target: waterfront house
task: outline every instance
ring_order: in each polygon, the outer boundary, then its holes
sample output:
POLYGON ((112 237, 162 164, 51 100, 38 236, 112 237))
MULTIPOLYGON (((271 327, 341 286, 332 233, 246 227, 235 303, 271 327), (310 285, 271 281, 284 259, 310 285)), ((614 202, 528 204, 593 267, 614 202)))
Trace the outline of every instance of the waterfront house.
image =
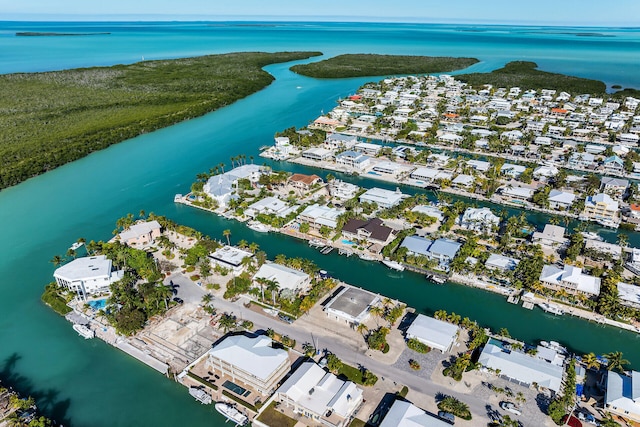
POLYGON ((601 184, 600 189, 602 192, 614 197, 620 197, 624 195, 626 191, 629 186, 629 180, 611 177, 601 177, 601 184))
POLYGON ((369 220, 351 219, 342 227, 342 233, 345 238, 356 241, 363 241, 384 246, 394 239, 394 233, 392 229, 384 225, 382 220, 375 218, 369 220))
POLYGON ((323 182, 322 178, 314 174, 312 175, 308 175, 296 173, 288 178, 288 183, 292 186, 296 188, 300 189, 304 191, 308 191, 315 185, 321 184, 323 182))
POLYGON ((217 249, 208 256, 210 259, 214 267, 218 266, 226 269, 232 271, 235 275, 239 275, 246 268, 242 261, 246 258, 252 258, 255 254, 232 246, 225 246, 217 249))
POLYGON ((514 179, 517 179, 526 169, 526 167, 521 165, 506 163, 502 165, 501 170, 500 169, 501 174, 505 175, 514 179))
POLYGON ((631 133, 622 133, 618 135, 618 141, 622 144, 634 146, 638 145, 640 138, 637 134, 631 133))
POLYGON ((424 205, 417 205, 410 211, 423 214, 434 218, 438 221, 443 221, 443 215, 442 211, 438 208, 434 206, 424 205))
POLYGON ((491 254, 485 263, 485 268, 492 270, 500 270, 504 272, 509 271, 513 271, 517 266, 520 260, 513 258, 497 254, 491 254))
POLYGON ((618 294, 619 300, 621 304, 636 309, 640 309, 640 286, 620 282, 617 284, 618 294))
POLYGON ((538 167, 534 169, 533 173, 533 177, 541 181, 546 181, 556 176, 559 172, 558 168, 551 166, 544 165, 538 167))
POLYGON ((609 255, 612 259, 617 260, 621 258, 622 254, 622 246, 598 240, 589 239, 585 239, 585 250, 597 252, 602 254, 609 255))
POLYGON ((266 171, 263 167, 251 164, 237 167, 228 172, 210 177, 203 187, 203 192, 213 199, 221 207, 226 207, 229 201, 235 197, 236 186, 239 180, 244 179, 248 180, 252 183, 257 183, 260 177, 266 171))
POLYGON ((450 263, 460 249, 462 245, 454 240, 443 238, 439 238, 430 245, 427 255, 430 259, 439 261, 439 267, 441 270, 448 271, 450 263))
POLYGON ((119 237, 120 242, 130 246, 144 246, 153 243, 155 238, 159 237, 161 234, 161 226, 157 221, 153 220, 154 221, 140 222, 131 226, 127 229, 121 232, 118 237, 119 237))
POLYGON ((563 367, 548 362, 539 358, 528 355, 522 352, 510 350, 505 347, 503 343, 494 339, 490 339, 483 349, 479 357, 478 362, 486 369, 490 369, 499 373, 500 376, 522 385, 529 386, 535 383, 540 387, 557 392, 561 389, 563 374, 563 367))
POLYGON ((354 151, 348 150, 336 155, 336 164, 343 165, 353 169, 362 170, 369 166, 370 162, 370 158, 364 154, 354 151))
POLYGON ((585 152, 579 153, 572 153, 568 161, 568 166, 576 168, 589 168, 595 164, 595 155, 585 152))
POLYGON ((332 373, 328 372, 312 361, 307 361, 302 363, 284 383, 276 390, 276 400, 286 407, 292 409, 294 413, 312 420, 317 423, 335 427, 342 427, 348 425, 351 417, 363 401, 363 390, 353 382, 340 379, 332 373))
POLYGON ((387 161, 383 161, 375 164, 375 165, 372 169, 373 171, 389 175, 394 175, 406 168, 399 164, 399 163, 387 161))
POLYGON ((624 172, 624 162, 619 156, 615 155, 606 158, 603 162, 602 167, 605 172, 614 173, 620 173, 624 172))
POLYGON ((333 150, 342 149, 351 149, 358 141, 357 136, 346 135, 338 133, 330 133, 326 135, 325 144, 326 148, 333 150))
POLYGON ((405 400, 395 399, 391 407, 385 415, 378 427, 450 427, 451 423, 430 413, 425 411, 405 400))
POLYGON ((257 393, 266 396, 273 394, 278 384, 290 370, 291 364, 287 351, 281 348, 275 348, 271 338, 261 335, 253 337, 242 335, 228 335, 216 344, 209 350, 207 358, 207 367, 222 376, 230 378, 231 382, 247 386, 257 393))
POLYGON ((468 188, 474 184, 475 180, 474 176, 464 174, 460 174, 451 182, 452 186, 460 188, 468 188))
POLYGON ((297 217, 299 222, 304 222, 309 224, 311 228, 319 229, 324 225, 334 230, 337 226, 337 222, 340 215, 344 213, 344 209, 332 208, 326 206, 322 206, 318 204, 308 205, 297 217))
POLYGON ((333 158, 333 151, 320 147, 312 147, 302 152, 302 157, 308 159, 316 161, 327 161, 333 158))
POLYGON ((309 288, 311 280, 309 275, 301 271, 293 269, 277 263, 264 263, 254 276, 254 282, 258 279, 264 279, 276 282, 280 289, 288 289, 297 293, 306 291, 309 288))
POLYGON ((533 188, 517 186, 508 185, 501 187, 500 191, 503 197, 508 198, 515 201, 527 201, 531 199, 535 191, 533 188))
POLYGON ((470 167, 479 172, 487 172, 491 166, 490 162, 485 161, 477 160, 472 159, 467 161, 466 164, 470 167))
POLYGON ((500 221, 499 217, 493 214, 489 208, 483 207, 485 208, 467 208, 459 220, 460 226, 467 229, 482 232, 490 232, 499 225, 500 221))
POLYGON ((606 147, 602 145, 594 144, 586 144, 584 148, 586 152, 594 155, 598 155, 604 153, 605 150, 606 152, 606 147))
POLYGON ((429 155, 428 160, 432 163, 439 166, 443 166, 447 164, 452 158, 446 154, 443 154, 436 153, 429 155))
POLYGON ((562 210, 566 210, 570 209, 574 202, 576 197, 574 193, 567 192, 560 190, 552 189, 549 193, 548 197, 549 207, 552 209, 562 210))
POLYGON ((434 182, 438 180, 447 179, 453 178, 451 172, 446 171, 438 169, 426 167, 419 167, 412 172, 410 176, 412 178, 421 181, 430 182, 434 182))
POLYGON ((374 188, 369 189, 359 197, 360 203, 368 202, 369 203, 374 203, 378 206, 385 209, 389 208, 396 205, 400 203, 402 199, 408 197, 408 196, 402 193, 398 190, 394 191, 374 187, 374 188))
POLYGON ((340 201, 348 200, 354 198, 359 190, 359 186, 340 180, 335 179, 330 182, 328 187, 330 195, 334 198, 340 201))
POLYGON ((601 279, 593 276, 582 273, 582 268, 566 265, 561 268, 554 265, 545 265, 539 277, 540 282, 555 289, 563 288, 575 293, 577 292, 587 294, 591 296, 597 296, 600 292, 601 279))
POLYGON ((433 242, 433 240, 417 235, 409 236, 404 238, 400 246, 406 248, 409 255, 424 256, 430 256, 429 249, 433 242))
POLYGON ((602 193, 596 195, 587 197, 585 201, 585 206, 581 216, 587 219, 598 220, 615 220, 618 216, 618 202, 614 201, 609 195, 602 193))
POLYGON ((269 215, 274 215, 280 217, 284 217, 294 209, 285 202, 274 196, 269 196, 257 201, 249 206, 245 211, 245 215, 254 218, 260 214, 269 215))
POLYGON ((443 353, 450 351, 458 337, 459 329, 456 325, 427 316, 418 314, 407 330, 406 335, 406 339, 415 339, 432 348, 439 350, 443 353))
POLYGON ((610 413, 638 423, 640 423, 640 372, 635 371, 631 371, 629 375, 612 371, 607 371, 607 375, 606 388, 604 402, 605 410, 610 413))
POLYGON ((380 302, 380 297, 366 290, 350 286, 346 286, 341 290, 325 305, 324 310, 328 317, 347 324, 354 328, 359 324, 363 323, 370 317, 369 309, 380 302))
POLYGON ((124 270, 114 270, 112 261, 104 255, 90 256, 77 258, 55 270, 53 275, 58 285, 76 293, 80 299, 86 301, 88 296, 106 292, 110 292, 110 285, 122 279, 124 274, 124 270))
POLYGON ((379 145, 370 143, 360 142, 353 146, 353 151, 359 152, 369 156, 373 156, 374 157, 378 155, 382 148, 383 147, 379 145))
POLYGON ((633 273, 638 276, 640 276, 640 249, 632 248, 625 265, 626 268, 633 273))

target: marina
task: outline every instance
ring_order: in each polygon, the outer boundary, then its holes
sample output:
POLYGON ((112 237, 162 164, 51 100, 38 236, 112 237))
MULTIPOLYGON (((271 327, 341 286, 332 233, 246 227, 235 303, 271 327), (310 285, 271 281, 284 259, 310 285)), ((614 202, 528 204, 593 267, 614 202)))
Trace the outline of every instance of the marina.
POLYGON ((222 402, 217 402, 214 406, 216 411, 225 417, 237 426, 243 426, 247 425, 248 421, 247 416, 242 413, 234 406, 228 403, 222 402))

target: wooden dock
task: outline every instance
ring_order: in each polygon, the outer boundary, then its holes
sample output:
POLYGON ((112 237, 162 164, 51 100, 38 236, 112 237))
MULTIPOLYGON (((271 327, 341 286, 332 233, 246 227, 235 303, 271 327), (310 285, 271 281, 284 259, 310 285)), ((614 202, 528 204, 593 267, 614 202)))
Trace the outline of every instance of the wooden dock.
POLYGON ((533 310, 533 309, 535 305, 533 302, 529 301, 525 301, 522 306, 526 309, 533 310))

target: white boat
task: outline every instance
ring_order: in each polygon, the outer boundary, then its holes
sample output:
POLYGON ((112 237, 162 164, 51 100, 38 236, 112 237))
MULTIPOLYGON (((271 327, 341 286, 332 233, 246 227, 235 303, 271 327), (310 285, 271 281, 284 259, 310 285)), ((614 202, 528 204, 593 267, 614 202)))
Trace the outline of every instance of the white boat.
POLYGON ((375 260, 375 257, 367 253, 363 253, 365 252, 362 253, 358 255, 360 259, 367 261, 371 261, 375 260))
POLYGON ((189 394, 202 404, 210 404, 212 403, 212 399, 211 395, 210 395, 203 390, 195 387, 190 387, 189 390, 189 394))
POLYGON ((554 305, 547 303, 538 303, 539 307, 544 311, 551 314, 558 315, 563 315, 564 311, 560 308, 554 305))
POLYGON ((596 233, 592 232, 581 232, 582 235, 587 239, 599 241, 603 241, 603 238, 596 233))
POLYGON ((221 402, 217 402, 214 406, 217 412, 218 412, 237 425, 242 426, 246 425, 248 422, 248 417, 239 411, 233 406, 227 403, 221 402))
POLYGON ((252 221, 248 223, 247 224, 248 228, 249 228, 254 231, 258 232, 265 233, 269 232, 269 228, 268 226, 257 221, 252 221))
POLYGON ((86 339, 90 339, 95 337, 95 332, 91 329, 85 325, 79 324, 75 324, 74 323, 73 328, 78 334, 86 339))
POLYGON ((381 261, 383 264, 392 269, 399 271, 404 271, 405 267, 400 263, 390 260, 386 259, 381 261))
POLYGON ((309 246, 314 247, 319 247, 317 248, 323 247, 325 246, 325 242, 319 239, 313 239, 309 240, 309 246))
POLYGON ((446 278, 442 276, 435 274, 430 274, 426 276, 426 279, 433 282, 437 284, 443 284, 446 282, 446 278))
POLYGON ((608 219, 599 219, 595 221, 597 222, 597 223, 605 227, 616 229, 619 227, 619 223, 615 221, 608 219))
POLYGON ((74 251, 78 249, 79 248, 85 244, 82 242, 76 242, 72 244, 69 249, 74 251))

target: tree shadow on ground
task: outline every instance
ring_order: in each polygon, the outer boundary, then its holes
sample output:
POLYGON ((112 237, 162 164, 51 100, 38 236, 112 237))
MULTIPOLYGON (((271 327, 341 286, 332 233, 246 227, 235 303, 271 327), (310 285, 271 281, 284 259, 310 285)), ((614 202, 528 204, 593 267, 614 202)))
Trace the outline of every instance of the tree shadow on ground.
POLYGON ((71 421, 68 417, 68 412, 71 402, 70 398, 60 399, 60 390, 51 388, 47 389, 39 390, 32 380, 19 373, 16 368, 18 363, 22 357, 18 353, 13 353, 6 358, 3 362, 0 371, 0 380, 5 387, 10 387, 17 392, 23 397, 31 396, 35 399, 39 413, 55 421, 56 424, 61 424, 68 427, 72 425, 71 421))

